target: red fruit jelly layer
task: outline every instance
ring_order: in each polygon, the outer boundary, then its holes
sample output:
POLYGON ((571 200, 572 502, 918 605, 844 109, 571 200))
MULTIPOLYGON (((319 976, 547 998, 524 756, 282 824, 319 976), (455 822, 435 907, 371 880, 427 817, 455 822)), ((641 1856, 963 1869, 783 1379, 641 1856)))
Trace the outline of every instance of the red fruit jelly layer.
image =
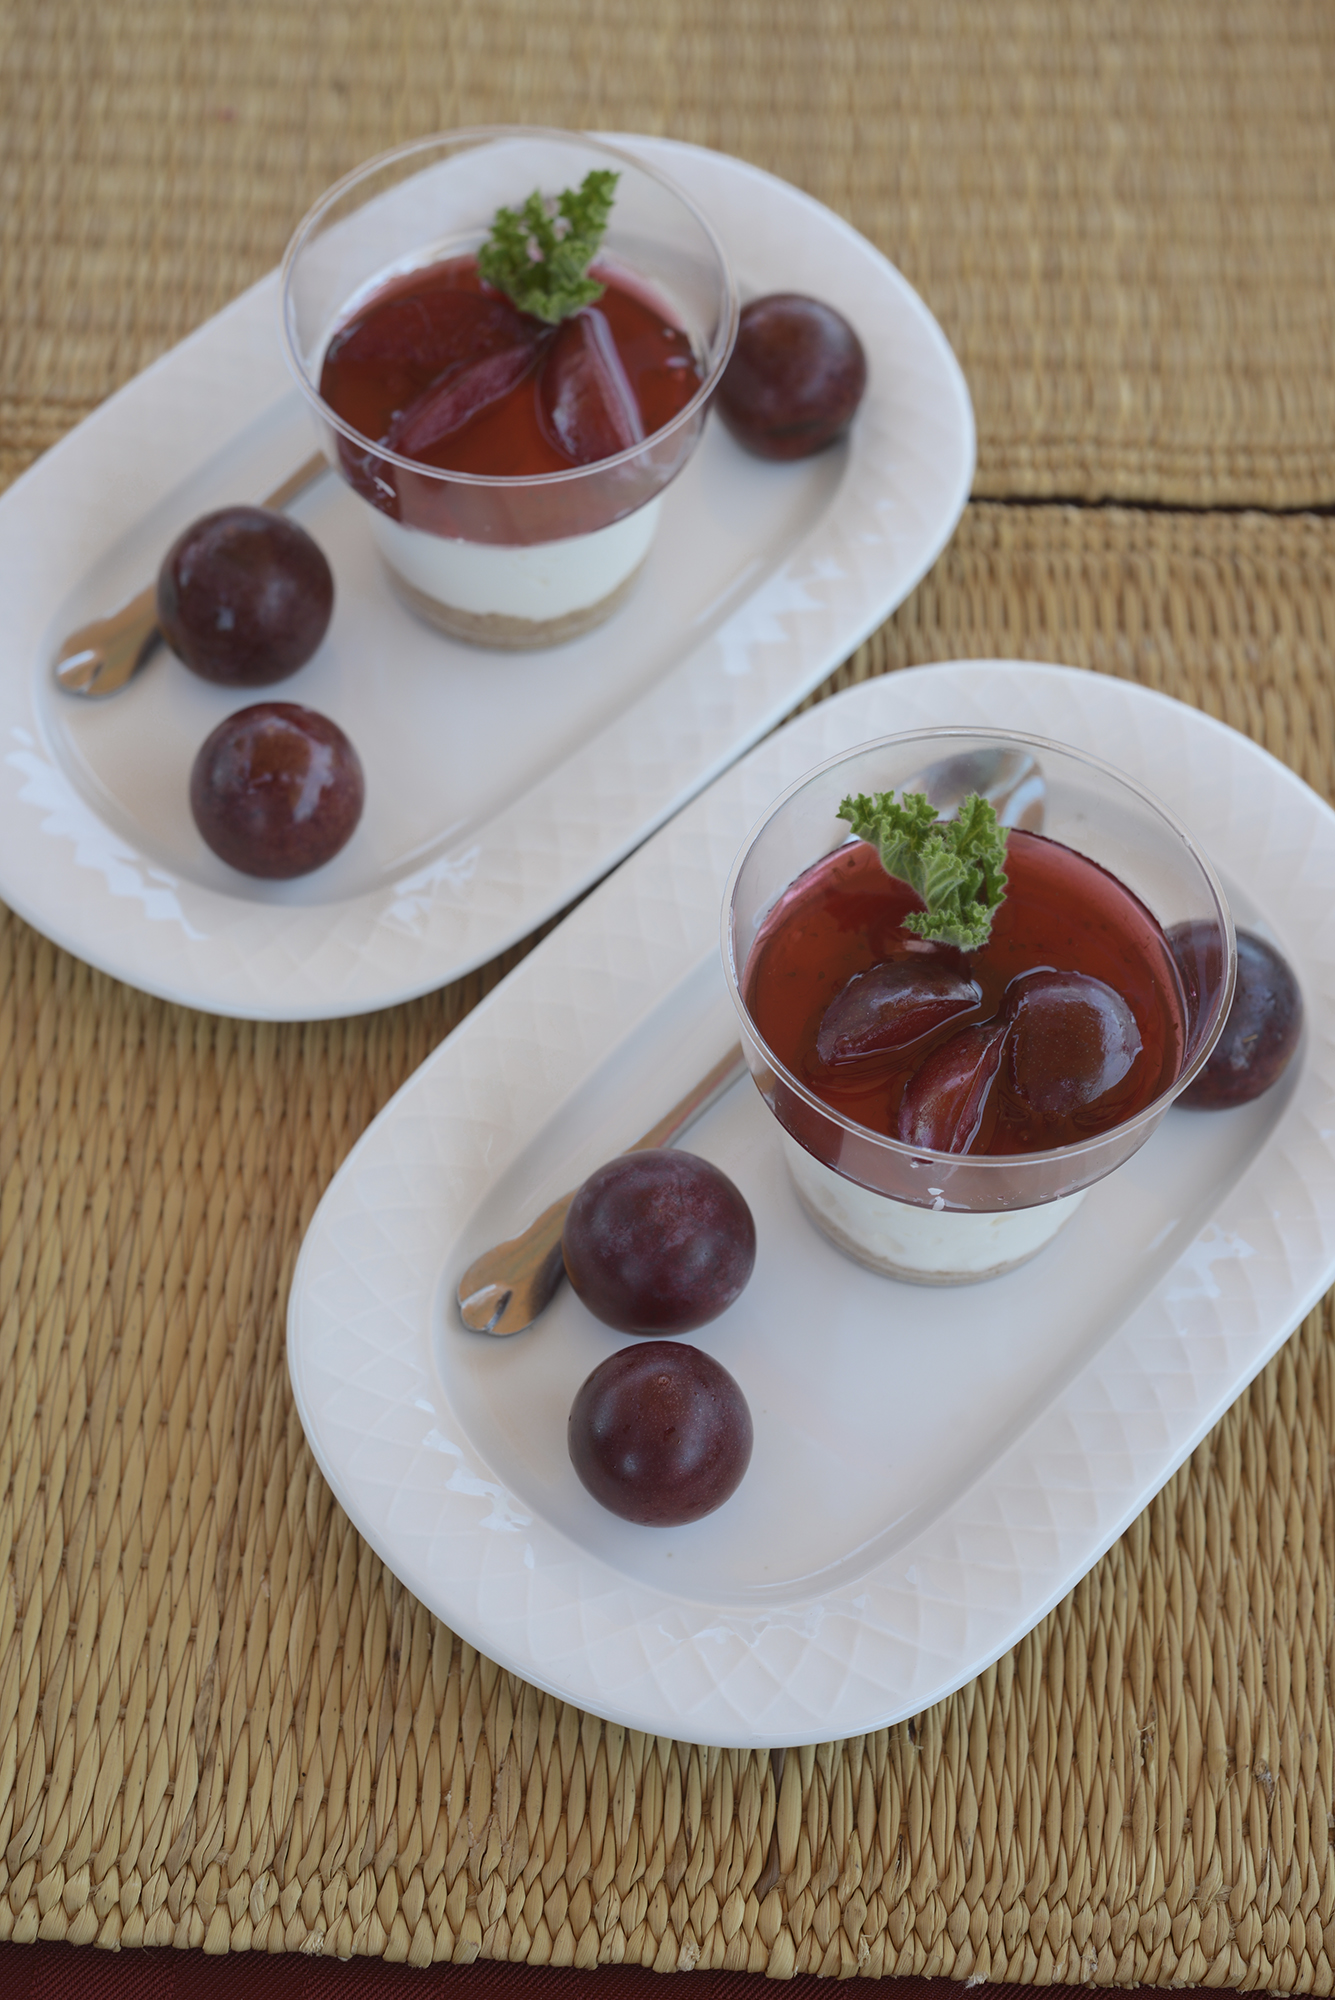
POLYGON ((624 392, 629 392, 646 438, 670 422, 694 397, 702 380, 687 336, 646 291, 622 274, 595 264, 589 273, 607 288, 588 314, 600 314, 592 354, 610 338, 623 380, 607 383, 600 400, 596 378, 570 420, 571 393, 545 377, 558 372, 567 384, 566 351, 584 313, 553 328, 518 309, 482 281, 471 255, 431 265, 393 279, 364 302, 331 338, 322 367, 319 393, 328 405, 365 437, 437 469, 510 477, 532 477, 595 461, 638 441, 627 427, 624 392))
POLYGON ((966 956, 943 946, 927 945, 903 927, 904 916, 923 907, 912 888, 885 873, 875 848, 862 840, 840 848, 797 878, 768 915, 745 967, 742 994, 764 1042, 793 1076, 830 1108, 880 1134, 893 1136, 905 1084, 932 1051, 972 1022, 993 1019, 1012 978, 1039 969, 1085 973, 1114 989, 1132 1009, 1143 1045, 1129 1072, 1105 1098, 1066 1117, 1036 1117, 1009 1087, 1005 1063, 997 1080, 997 1117, 979 1151, 1002 1156, 1078 1142, 1132 1118, 1172 1085, 1182 1066, 1186 1042, 1185 1008, 1168 941, 1155 919, 1134 894, 1098 864, 1043 836, 1011 831, 1007 851, 1008 892, 985 948, 966 956), (981 986, 980 1002, 904 1048, 834 1065, 821 1061, 816 1044, 823 1013, 854 975, 903 957, 939 960, 945 956, 981 986))

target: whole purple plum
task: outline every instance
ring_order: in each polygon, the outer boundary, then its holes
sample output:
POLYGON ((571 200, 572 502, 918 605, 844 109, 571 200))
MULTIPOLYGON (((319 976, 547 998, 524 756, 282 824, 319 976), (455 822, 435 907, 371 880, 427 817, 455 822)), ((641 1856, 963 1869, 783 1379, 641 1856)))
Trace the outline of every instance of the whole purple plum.
POLYGON ((866 356, 857 334, 839 312, 819 300, 798 294, 773 294, 751 301, 741 312, 736 343, 717 390, 717 405, 724 422, 743 447, 773 461, 803 458, 825 448, 849 427, 864 392, 867 376, 866 356))
POLYGON ((619 1330, 644 1335, 674 1334, 694 1329, 721 1314, 743 1290, 754 1266, 756 1239, 751 1210, 733 1182, 709 1161, 677 1149, 653 1149, 628 1153, 601 1166, 581 1185, 567 1213, 562 1242, 564 1265, 573 1288, 595 1316, 619 1330))
POLYGON ((619 1351, 602 1362, 583 1383, 572 1404, 568 1426, 568 1449, 576 1472, 593 1497, 614 1513, 645 1526, 674 1526, 696 1521, 720 1506, 735 1491, 745 1473, 752 1452, 753 1430, 749 1409, 738 1383, 716 1360, 690 1345, 650 1340, 619 1351))
MULTIPOLYGON (((1224 1109, 1250 1102, 1277 1083, 1296 1050, 1302 1027, 1302 997, 1294 974, 1283 956, 1263 939, 1246 931, 1237 931, 1237 974, 1233 1000, 1221 1035, 1203 1069, 1176 1101, 1189 1109, 1224 1109)), ((1170 942, 1181 966, 1185 946, 1191 941, 1170 933, 1170 942)))
POLYGON ((157 619, 165 640, 190 669, 208 681, 243 688, 267 686, 292 675, 312 656, 323 638, 332 614, 334 587, 329 564, 318 544, 298 524, 277 512, 250 506, 233 506, 199 518, 182 533, 162 562, 157 585, 157 619))
POLYGON ((358 754, 341 728, 320 713, 293 703, 270 702, 253 705, 226 718, 205 741, 195 759, 190 780, 190 805, 199 832, 216 854, 235 869, 257 877, 284 879, 303 875, 325 864, 348 842, 360 818, 364 802, 364 778, 358 754))

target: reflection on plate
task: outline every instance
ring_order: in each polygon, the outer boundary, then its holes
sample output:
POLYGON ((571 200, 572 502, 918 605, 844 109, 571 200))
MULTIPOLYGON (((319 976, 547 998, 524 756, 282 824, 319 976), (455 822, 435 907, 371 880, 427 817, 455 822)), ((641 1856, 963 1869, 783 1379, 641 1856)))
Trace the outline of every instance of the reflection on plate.
POLYGON ((598 632, 551 652, 503 656, 454 643, 420 624, 389 595, 353 497, 330 475, 293 509, 328 550, 338 584, 334 621, 320 653, 275 693, 331 714, 356 744, 367 773, 367 813, 352 843, 329 867, 297 883, 265 884, 232 874, 202 845, 187 811, 187 777, 197 747, 221 718, 254 698, 199 683, 162 651, 124 694, 97 704, 58 695, 48 665, 63 634, 141 588, 182 526, 200 512, 269 491, 312 450, 308 416, 285 374, 277 337, 277 279, 266 279, 97 412, 0 500, 0 588, 6 608, 6 663, 0 682, 0 896, 75 954, 140 987, 184 1003, 251 1018, 298 1019, 355 1014, 430 990, 495 955, 579 894, 773 725, 905 597, 945 544, 968 497, 974 432, 966 385, 939 327, 903 279, 861 236, 804 194, 742 163, 669 140, 625 140, 674 176, 701 202, 728 245, 746 292, 800 288, 830 299, 863 331, 872 361, 868 393, 850 441, 802 465, 775 466, 747 457, 716 423, 665 500, 661 529, 637 591, 598 632))
POLYGON ((994 662, 920 668, 863 686, 802 716, 719 780, 587 900, 436 1052, 365 1135, 322 1201, 301 1254, 290 1304, 288 1359, 306 1435, 341 1504, 405 1583, 470 1642, 528 1679, 607 1718, 690 1740, 756 1747, 845 1737, 919 1711, 996 1659, 1086 1572, 1233 1400, 1335 1276, 1335 814, 1264 751, 1200 713, 1129 684, 1061 668, 994 662), (744 1485, 720 1512, 683 1531, 638 1530, 603 1512, 582 1490, 565 1456, 565 1416, 578 1383, 620 1341, 565 1290, 535 1328, 504 1343, 464 1333, 451 1306, 456 1280, 480 1249, 517 1229, 646 1126, 723 1050, 734 1033, 716 943, 723 883, 746 833, 779 790, 821 760, 868 736, 948 722, 1042 733, 1106 757, 1172 804, 1218 866, 1241 922, 1267 931, 1294 963, 1307 1002, 1307 1038, 1295 1071, 1266 1099, 1228 1115, 1173 1112, 1135 1159, 1093 1190, 1062 1236, 1030 1266, 973 1289, 905 1288, 845 1260, 807 1223, 783 1174, 770 1117, 749 1082, 738 1085, 687 1141, 736 1178, 758 1217, 757 1275, 731 1311, 693 1337, 736 1375, 754 1413, 756 1450, 744 1485))

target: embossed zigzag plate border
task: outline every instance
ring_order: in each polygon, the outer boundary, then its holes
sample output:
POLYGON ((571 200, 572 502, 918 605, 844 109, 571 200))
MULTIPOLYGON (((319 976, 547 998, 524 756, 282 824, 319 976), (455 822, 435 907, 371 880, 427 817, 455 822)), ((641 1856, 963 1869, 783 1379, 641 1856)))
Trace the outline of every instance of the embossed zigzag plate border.
POLYGON ((368 1131, 325 1195, 300 1256, 289 1311, 288 1362, 307 1436, 341 1503, 397 1574, 460 1634, 520 1675, 605 1717, 694 1741, 770 1746, 842 1737, 918 1711, 981 1670, 1043 1616, 1124 1529, 1324 1291, 1335 1274, 1335 816, 1294 774, 1227 727, 1150 691, 1069 669, 1010 663, 956 663, 908 671, 851 691, 798 719, 718 780, 591 896, 426 1063, 368 1131), (756 1209, 763 1250, 751 1291, 698 1339, 737 1371, 757 1413, 757 1456, 735 1500, 680 1540, 610 1522, 564 1469, 564 1414, 574 1383, 616 1342, 569 1297, 518 1342, 487 1342, 456 1327, 449 1295, 469 1257, 627 1140, 730 1032, 716 956, 720 893, 737 847, 771 798, 802 771, 856 740, 943 721, 1022 728, 1093 750, 1170 800, 1218 865, 1245 922, 1264 921, 1298 968, 1308 1016, 1299 1074, 1268 1101, 1221 1118, 1175 1111, 1136 1159, 1094 1193, 1059 1242, 1023 1272, 965 1292, 923 1294, 862 1273, 810 1234, 770 1171, 770 1122, 748 1082, 699 1146, 740 1175, 756 1209), (768 1589, 729 1553, 757 1510, 773 1527, 749 1548, 778 1554, 829 1496, 800 1491, 804 1419, 785 1417, 765 1388, 766 1344, 789 1375, 806 1333, 829 1348, 811 1366, 812 1421, 832 1426, 854 1494, 859 1339, 869 1395, 886 1382, 869 1285, 885 1318, 930 1329, 919 1348, 899 1330, 907 1402, 886 1407, 886 1434, 911 1456, 919 1428, 943 1464, 884 1530, 807 1579, 768 1589), (826 1315, 794 1330, 807 1265, 821 1257, 826 1315), (1005 1416, 991 1434, 970 1382, 991 1367, 1005 1416), (834 1338, 841 1295, 869 1324, 834 1338), (1164 1229, 1181 1192, 1177 1236, 1164 1229))
POLYGON ((439 986, 507 948, 596 880, 772 726, 907 595, 954 531, 972 480, 975 433, 966 384, 941 330, 908 284, 868 242, 809 196, 744 163, 670 140, 622 139, 683 183, 712 217, 748 290, 802 289, 827 297, 868 333, 870 389, 847 448, 800 468, 758 468, 715 425, 671 492, 646 579, 603 633, 517 662, 425 634, 387 592, 353 501, 331 478, 295 510, 331 550, 339 589, 333 628, 318 656, 277 694, 330 712, 350 733, 368 769, 368 808, 353 843, 304 883, 255 884, 224 869, 198 839, 185 806, 188 764, 208 731, 247 699, 203 686, 162 655, 114 702, 75 704, 52 689, 47 666, 63 633, 139 588, 188 518, 266 491, 311 451, 314 433, 280 355, 273 274, 120 392, 40 461, 0 501, 0 594, 6 607, 0 686, 0 896, 65 948, 134 985, 183 1003, 250 1018, 319 1019, 378 1008, 439 986))

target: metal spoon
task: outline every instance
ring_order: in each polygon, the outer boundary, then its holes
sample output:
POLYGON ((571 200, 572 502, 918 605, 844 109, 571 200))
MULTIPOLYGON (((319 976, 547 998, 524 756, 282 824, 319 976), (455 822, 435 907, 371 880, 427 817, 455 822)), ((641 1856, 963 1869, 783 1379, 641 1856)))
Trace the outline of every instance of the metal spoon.
MULTIPOLYGON (((481 1254, 461 1277, 456 1294, 463 1323, 472 1330, 502 1337, 525 1330, 546 1309, 562 1278, 561 1236, 567 1211, 577 1190, 572 1189, 548 1207, 525 1232, 481 1254)), ((1039 832, 1045 813, 1045 783, 1037 761, 1025 751, 1002 746, 939 761, 902 788, 924 791, 940 813, 947 814, 972 792, 990 799, 1001 824, 1039 832)), ((746 1070, 739 1046, 720 1062, 650 1130, 625 1151, 645 1150, 667 1145, 718 1100, 746 1070)))
POLYGON ((977 793, 991 803, 1001 825, 1033 832, 1042 831, 1046 801, 1045 779, 1037 760, 1028 752, 1012 746, 998 745, 988 749, 962 753, 933 764, 902 787, 901 791, 922 790, 941 815, 949 818, 968 795, 977 793))
MULTIPOLYGON (((147 659, 158 637, 155 581, 115 612, 84 625, 64 639, 53 664, 53 675, 63 692, 85 698, 100 698, 120 692, 147 659)), ((311 458, 259 504, 276 511, 287 506, 330 466, 322 454, 311 458)))

